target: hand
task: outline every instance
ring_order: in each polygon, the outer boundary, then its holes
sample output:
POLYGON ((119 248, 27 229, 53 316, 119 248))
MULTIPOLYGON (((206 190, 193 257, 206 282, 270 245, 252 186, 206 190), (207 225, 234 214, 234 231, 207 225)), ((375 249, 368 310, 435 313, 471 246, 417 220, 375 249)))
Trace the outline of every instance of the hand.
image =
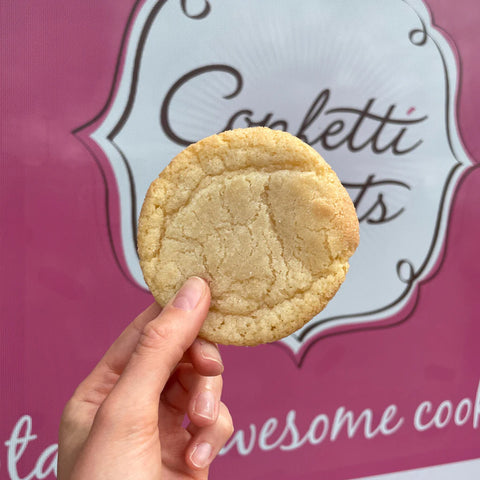
POLYGON ((114 343, 91 373, 79 386, 65 408, 60 425, 58 471, 59 480, 129 479, 137 480, 207 479, 209 465, 233 432, 232 420, 226 406, 220 401, 223 367, 217 346, 196 337, 209 309, 210 291, 205 281, 195 277, 187 281, 174 298, 163 310, 155 303, 135 319, 114 343), (185 428, 185 414, 189 417, 190 423, 185 428))

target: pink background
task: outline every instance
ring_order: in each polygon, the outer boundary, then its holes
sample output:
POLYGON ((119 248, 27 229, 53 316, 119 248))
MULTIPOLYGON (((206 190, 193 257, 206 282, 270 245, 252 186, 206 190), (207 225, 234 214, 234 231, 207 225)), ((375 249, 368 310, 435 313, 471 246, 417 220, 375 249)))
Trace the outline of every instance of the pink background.
MULTIPOLYGON (((30 414, 37 439, 31 442, 19 465, 24 476, 31 471, 40 452, 56 441, 59 417, 65 402, 116 336, 137 313, 151 302, 150 296, 127 280, 118 267, 109 241, 105 203, 106 189, 100 168, 72 130, 96 116, 106 102, 111 86, 123 32, 134 0, 71 1, 17 0, 2 3, 0 10, 2 48, 1 149, 2 166, 1 207, 1 306, 0 341, 2 359, 0 370, 0 478, 8 478, 5 443, 20 416, 30 414)), ((282 428, 289 409, 297 410, 297 427, 304 433, 313 417, 323 412, 331 418, 340 405, 359 413, 369 407, 377 419, 388 405, 395 403, 406 422, 395 435, 367 440, 360 434, 349 440, 343 432, 335 442, 326 441, 316 446, 306 445, 295 451, 262 451, 256 446, 250 455, 241 457, 233 450, 215 462, 212 479, 277 479, 314 478, 343 479, 480 457, 480 431, 469 421, 463 427, 450 426, 417 433, 412 424, 415 408, 426 399, 437 405, 448 399, 455 404, 465 396, 474 400, 480 374, 478 295, 480 279, 480 169, 473 166, 461 180, 454 198, 443 259, 430 279, 421 285, 415 311, 406 321, 388 328, 325 337, 311 347, 299 368, 285 350, 274 344, 253 348, 221 348, 226 368, 224 398, 231 410, 237 429, 246 430, 251 422, 259 428, 269 417, 277 417, 282 428)), ((480 160, 480 108, 478 55, 480 15, 477 0, 427 0, 435 22, 455 44, 461 68, 458 104, 458 123, 466 150, 474 162, 480 160)))

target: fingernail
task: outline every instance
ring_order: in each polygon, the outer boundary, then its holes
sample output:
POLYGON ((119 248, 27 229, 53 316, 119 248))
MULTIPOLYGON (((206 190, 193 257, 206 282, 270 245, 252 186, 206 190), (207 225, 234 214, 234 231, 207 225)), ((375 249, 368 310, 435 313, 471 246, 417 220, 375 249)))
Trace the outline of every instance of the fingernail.
POLYGON ((173 302, 173 307, 187 311, 191 311, 197 306, 205 291, 205 281, 198 277, 190 277, 185 283, 177 293, 173 302))
POLYGON ((195 446, 190 457, 191 461, 195 467, 200 468, 205 468, 209 464, 209 460, 212 452, 212 448, 210 444, 206 442, 204 442, 195 446))
POLYGON ((205 392, 200 393, 195 401, 193 409, 196 415, 206 418, 210 420, 214 420, 214 408, 215 400, 212 392, 208 391, 203 391, 205 392))
POLYGON ((201 346, 200 351, 203 358, 207 360, 213 361, 223 367, 223 363, 218 348, 213 344, 207 341, 200 339, 200 344, 201 346))

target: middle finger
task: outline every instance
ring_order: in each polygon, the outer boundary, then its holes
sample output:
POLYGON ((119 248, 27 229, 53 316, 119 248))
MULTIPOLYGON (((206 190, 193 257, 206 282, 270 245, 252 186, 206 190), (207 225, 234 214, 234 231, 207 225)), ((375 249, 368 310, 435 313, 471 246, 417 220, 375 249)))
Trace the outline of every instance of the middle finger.
POLYGON ((214 423, 218 417, 219 407, 223 383, 221 375, 213 376, 204 376, 199 374, 191 364, 180 364, 177 368, 174 374, 168 383, 162 395, 162 401, 171 408, 179 412, 185 412, 192 423, 200 427, 210 425, 214 423))

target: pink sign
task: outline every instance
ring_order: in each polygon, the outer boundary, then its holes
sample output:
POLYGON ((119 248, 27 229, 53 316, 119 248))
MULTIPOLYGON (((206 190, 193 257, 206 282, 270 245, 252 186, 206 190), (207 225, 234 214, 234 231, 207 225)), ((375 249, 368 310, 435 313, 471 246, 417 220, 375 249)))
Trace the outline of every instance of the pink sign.
POLYGON ((188 144, 223 129, 260 125, 289 131, 316 148, 335 169, 356 204, 362 239, 344 286, 325 310, 292 336, 274 344, 251 348, 221 347, 225 365, 224 400, 231 410, 236 430, 212 468, 211 479, 416 479, 477 478, 480 473, 480 381, 478 304, 480 216, 479 123, 480 99, 476 87, 479 8, 476 1, 406 0, 303 0, 244 0, 171 0, 55 2, 55 6, 19 0, 2 5, 2 190, 2 268, 0 478, 8 480, 55 478, 57 430, 62 408, 78 384, 131 319, 152 301, 142 278, 135 251, 136 221, 148 183, 188 144))

